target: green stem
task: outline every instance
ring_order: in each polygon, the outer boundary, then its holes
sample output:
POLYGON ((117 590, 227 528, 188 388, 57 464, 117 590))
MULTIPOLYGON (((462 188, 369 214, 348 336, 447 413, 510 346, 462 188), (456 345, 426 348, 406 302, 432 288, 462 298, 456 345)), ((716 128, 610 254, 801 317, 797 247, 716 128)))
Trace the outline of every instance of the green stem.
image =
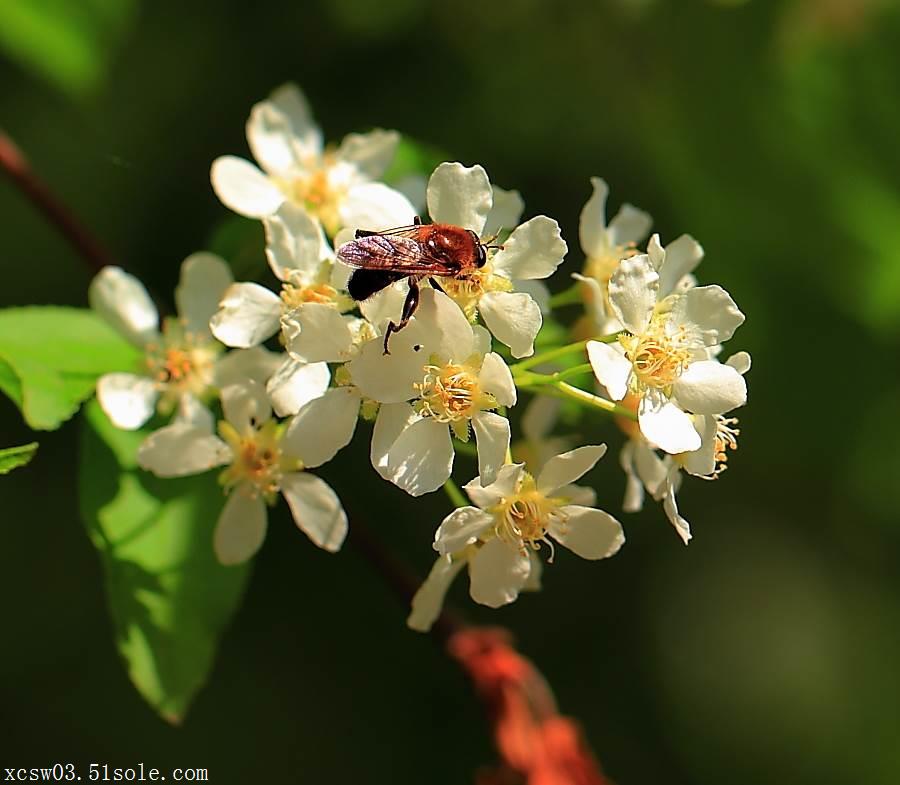
POLYGON ((469 505, 460 489, 452 478, 448 478, 444 483, 443 488, 451 503, 457 508, 465 507, 469 505))
POLYGON ((572 343, 539 353, 511 365, 510 370, 514 375, 533 367, 585 349, 587 343, 591 340, 603 343, 612 343, 619 339, 619 332, 608 335, 595 337, 572 343))
POLYGON ((620 416, 626 417, 633 420, 637 420, 637 414, 630 409, 571 385, 563 381, 556 381, 553 386, 567 397, 592 407, 600 409, 606 412, 620 416))

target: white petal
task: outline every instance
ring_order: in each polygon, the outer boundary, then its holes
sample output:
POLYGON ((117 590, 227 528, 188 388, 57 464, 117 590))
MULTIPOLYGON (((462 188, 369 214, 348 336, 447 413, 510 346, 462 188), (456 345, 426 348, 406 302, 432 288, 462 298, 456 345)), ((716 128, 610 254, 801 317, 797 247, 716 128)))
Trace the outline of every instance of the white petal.
MULTIPOLYGON (((634 461, 637 474, 643 485, 652 496, 657 497, 660 489, 666 478, 667 472, 666 464, 646 442, 635 440, 634 453, 634 461)), ((695 453, 686 453, 690 455, 695 453)))
POLYGON ((547 461, 536 480, 537 488, 540 492, 548 496, 553 495, 556 490, 563 486, 576 481, 591 469, 606 452, 606 444, 583 446, 554 457, 547 461))
POLYGON ((281 480, 281 490, 289 506, 296 525, 319 547, 332 553, 339 550, 346 536, 348 528, 347 516, 336 494, 326 482, 317 476, 304 472, 286 474, 281 480))
POLYGON ((609 299, 616 316, 626 329, 637 335, 643 334, 646 330, 658 298, 659 286, 659 276, 647 255, 637 255, 630 258, 622 260, 609 280, 609 299))
POLYGON ((407 328, 392 336, 389 355, 383 354, 383 341, 380 337, 366 343, 360 349, 357 357, 347 364, 352 379, 364 396, 383 403, 398 403, 418 397, 413 384, 422 381, 425 366, 431 351, 424 347, 425 333, 415 319, 407 328))
POLYGON ((515 405, 517 398, 516 386, 508 366, 499 354, 492 352, 485 354, 479 377, 479 386, 486 392, 492 395, 499 405, 509 407, 515 405))
POLYGON ((681 407, 696 414, 720 414, 746 404, 747 392, 746 383, 742 375, 731 366, 712 360, 705 360, 690 364, 673 385, 673 397, 681 407))
POLYGON ((650 443, 671 454, 694 451, 700 447, 700 437, 693 426, 690 416, 677 406, 662 396, 646 395, 640 402, 638 423, 642 433, 650 443))
POLYGON ((412 406, 405 403, 384 404, 379 407, 373 431, 370 453, 371 464, 384 479, 390 479, 390 474, 388 468, 388 457, 390 449, 403 431, 419 418, 412 406))
POLYGON ((583 558, 593 560, 610 557, 618 552, 625 540, 622 526, 614 517, 603 511, 588 507, 569 505, 559 509, 565 516, 564 522, 552 522, 549 529, 550 536, 583 558))
POLYGON ((592 488, 575 484, 567 484, 557 490, 554 496, 566 504, 590 507, 596 506, 597 492, 592 488))
POLYGON ((492 338, 491 334, 486 328, 481 325, 472 325, 473 337, 473 349, 472 354, 484 358, 487 354, 491 353, 492 345, 492 338))
POLYGON ((139 280, 118 267, 106 266, 93 279, 89 288, 89 302, 91 307, 120 334, 135 345, 141 348, 158 337, 159 318, 157 310, 146 289, 139 280))
POLYGON ((454 455, 453 447, 448 426, 426 417, 415 422, 403 431, 392 446, 388 454, 387 465, 388 479, 412 496, 419 496, 436 490, 450 477, 454 455))
POLYGON ((666 297, 675 291, 680 281, 694 270, 703 259, 704 253, 702 246, 690 235, 684 234, 665 247, 665 261, 658 270, 660 277, 660 298, 666 297))
POLYGON ((324 240, 320 224, 304 210, 289 202, 285 202, 276 213, 263 219, 266 237, 266 255, 271 269, 279 280, 286 281, 294 270, 299 272, 300 280, 306 283, 312 283, 327 252, 327 242, 324 240))
POLYGON ((582 298, 585 302, 585 306, 594 322, 598 332, 609 333, 615 332, 621 329, 616 321, 613 329, 606 329, 606 325, 610 319, 610 315, 607 311, 607 296, 600 284, 595 278, 582 275, 578 273, 573 273, 572 278, 579 281, 588 289, 587 293, 582 293, 582 298))
POLYGON ((510 348, 511 354, 516 358, 530 356, 534 351, 534 340, 542 325, 542 318, 540 308, 530 295, 523 292, 488 292, 479 299, 479 309, 485 324, 495 337, 510 348))
POLYGON ((126 373, 111 373, 100 377, 97 386, 97 397, 101 407, 115 426, 127 430, 134 430, 140 428, 154 414, 158 393, 153 381, 148 378, 126 373))
POLYGON ((604 386, 613 400, 622 400, 628 392, 628 381, 632 371, 632 365, 625 357, 619 345, 611 345, 595 341, 588 341, 586 346, 588 357, 597 380, 604 386))
POLYGON ((510 443, 510 425, 507 419, 495 413, 482 411, 474 415, 471 420, 477 443, 478 464, 480 481, 484 485, 489 485, 495 481, 499 469, 504 463, 510 443))
POLYGON ((480 166, 466 167, 459 163, 441 163, 430 177, 427 189, 427 202, 430 215, 434 223, 444 223, 471 229, 480 236, 483 230, 493 202, 492 189, 486 171, 480 166))
POLYGON ((626 488, 622 505, 623 511, 631 513, 642 509, 644 498, 644 487, 636 473, 634 460, 635 444, 634 440, 628 440, 623 446, 619 455, 619 463, 626 476, 626 488))
POLYGON ((550 300, 551 294, 546 284, 539 280, 513 280, 513 287, 515 291, 523 292, 531 296, 537 304, 543 316, 551 312, 550 300))
POLYGON ((523 200, 519 192, 515 190, 505 190, 493 184, 492 189, 492 206, 481 233, 485 237, 497 236, 501 231, 510 230, 518 225, 524 206, 523 200))
POLYGON ((475 507, 463 507, 453 510, 442 522, 435 533, 434 549, 443 555, 453 554, 476 542, 480 535, 494 524, 494 516, 475 507))
POLYGON ((726 364, 732 367, 742 375, 744 375, 751 369, 751 357, 749 353, 742 351, 732 355, 726 360, 726 364))
POLYGON ((551 434, 558 418, 561 405, 561 400, 552 397, 535 395, 528 403, 521 417, 520 424, 522 432, 528 441, 538 442, 551 434))
POLYGON ((400 322, 403 306, 408 290, 408 281, 402 280, 385 288, 363 301, 359 302, 359 308, 362 314, 375 328, 379 335, 383 335, 387 328, 387 321, 400 322))
POLYGON ((679 462, 687 473, 697 476, 711 476, 715 470, 716 464, 716 448, 717 422, 715 416, 695 416, 694 425, 701 438, 701 447, 697 450, 679 456, 679 462))
POLYGON ((380 179, 393 160, 401 136, 396 131, 390 130, 376 129, 365 134, 352 133, 345 136, 336 154, 336 158, 351 163, 355 168, 369 179, 380 179))
POLYGON ((280 417, 286 417, 297 413, 302 406, 324 394, 330 384, 330 374, 327 364, 323 362, 304 364, 286 356, 283 363, 267 382, 266 389, 276 414, 280 417))
POLYGON ((509 544, 497 538, 493 538, 478 550, 469 562, 470 592, 472 599, 481 604, 494 608, 500 607, 514 601, 527 582, 530 572, 530 560, 527 550, 515 544, 509 544))
POLYGON ((213 189, 223 204, 235 212, 250 218, 262 218, 275 212, 285 200, 284 195, 268 178, 263 172, 246 160, 233 156, 221 156, 213 162, 210 174, 213 189))
POLYGON ((401 193, 381 183, 366 183, 353 186, 339 205, 339 215, 342 225, 350 228, 380 231, 412 224, 416 215, 415 209, 409 200, 401 193))
POLYGON ((212 433, 208 428, 182 423, 177 423, 165 427, 150 434, 140 445, 137 455, 138 466, 160 477, 168 478, 185 476, 204 472, 214 467, 230 463, 233 457, 228 445, 212 433))
POLYGON ((360 404, 359 391, 351 387, 336 387, 304 405, 291 421, 281 443, 283 453, 287 456, 299 458, 306 467, 316 467, 332 459, 336 453, 351 441, 356 426, 360 404))
POLYGON ((304 303, 283 317, 281 323, 286 342, 284 347, 295 360, 308 363, 323 362, 337 362, 349 359, 353 343, 353 338, 348 319, 332 306, 324 303, 304 303))
POLYGON ((443 359, 461 362, 469 359, 473 351, 475 340, 472 327, 461 310, 453 300, 444 293, 429 288, 422 290, 417 315, 417 322, 425 336, 423 353, 428 354, 434 353, 443 359))
POLYGON ((412 204, 418 215, 424 215, 426 211, 426 201, 427 179, 425 176, 417 173, 410 173, 392 182, 392 187, 404 195, 412 204))
POLYGON ((515 229, 499 251, 492 257, 492 266, 497 273, 511 279, 540 279, 549 277, 562 262, 567 250, 567 246, 561 235, 560 227, 556 221, 540 214, 515 229))
POLYGON ((175 291, 175 297, 177 309, 186 330, 199 336, 210 336, 209 322, 218 309, 220 301, 233 280, 230 268, 224 260, 212 253, 200 252, 187 257, 182 264, 179 284, 175 291))
POLYGON ((608 229, 609 242, 614 246, 625 246, 631 244, 639 244, 647 235, 652 225, 652 219, 649 214, 625 202, 609 224, 608 229))
POLYGON ((223 411, 226 420, 237 429, 239 433, 244 434, 268 421, 271 417, 271 405, 264 387, 259 383, 252 380, 245 380, 241 383, 232 385, 221 389, 221 396, 223 411))
POLYGON ((422 632, 428 632, 441 612, 445 596, 452 582, 467 561, 463 559, 456 560, 442 556, 437 559, 429 574, 412 599, 412 606, 410 614, 407 620, 407 624, 411 629, 422 632))
POLYGON ((267 513, 265 503, 260 497, 251 496, 238 487, 230 495, 219 517, 214 533, 214 551, 221 564, 228 566, 241 563, 252 557, 260 548, 265 538, 267 523, 267 513))
POLYGON ((247 349, 241 349, 228 352, 215 363, 215 386, 221 389, 232 384, 240 383, 249 378, 264 385, 278 369, 286 359, 286 355, 270 351, 260 346, 247 349))
POLYGON ((607 184, 603 179, 596 177, 590 177, 593 190, 592 194, 580 213, 579 234, 581 246, 586 256, 591 257, 601 256, 608 253, 610 243, 606 227, 606 205, 609 189, 607 184))
POLYGON ((257 161, 269 172, 278 173, 288 170, 296 164, 316 157, 321 150, 322 145, 321 132, 315 124, 306 98, 295 84, 285 84, 274 91, 268 99, 254 105, 246 127, 248 143, 257 161))
POLYGON ((692 537, 689 522, 679 513, 676 500, 677 482, 677 469, 674 467, 666 484, 666 492, 663 501, 663 508, 670 522, 675 528, 685 545, 687 545, 692 537), (674 471, 675 477, 671 476, 674 471))
POLYGON ((728 340, 743 322, 745 318, 728 293, 720 287, 714 285, 689 289, 677 299, 673 308, 673 316, 677 323, 685 323, 693 325, 698 328, 706 346, 713 346, 728 340))
POLYGON ((186 393, 181 396, 178 405, 178 410, 174 422, 179 424, 192 426, 200 429, 208 434, 212 434, 214 430, 214 419, 211 411, 190 393, 186 393))
POLYGON ((211 318, 209 326, 215 338, 228 346, 244 348, 258 345, 277 332, 280 326, 281 300, 277 295, 264 287, 254 283, 237 283, 229 287, 224 293, 219 309, 211 318))
POLYGON ((522 588, 522 591, 536 592, 541 590, 542 586, 541 582, 543 571, 543 563, 540 557, 536 551, 529 549, 530 572, 528 578, 522 588))
POLYGON ((482 486, 480 477, 476 477, 463 487, 469 497, 475 505, 482 509, 487 509, 501 502, 502 499, 510 497, 518 491, 524 472, 524 463, 502 465, 493 483, 482 486))

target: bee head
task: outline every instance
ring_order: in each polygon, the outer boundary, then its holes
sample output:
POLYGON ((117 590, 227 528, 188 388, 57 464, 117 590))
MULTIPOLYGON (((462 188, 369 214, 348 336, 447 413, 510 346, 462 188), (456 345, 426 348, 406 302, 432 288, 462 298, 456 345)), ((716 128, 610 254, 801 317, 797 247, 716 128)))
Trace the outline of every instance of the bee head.
POLYGON ((481 243, 480 239, 474 231, 470 230, 469 231, 475 243, 476 255, 475 261, 476 267, 481 268, 486 264, 487 258, 486 249, 485 245, 481 243))

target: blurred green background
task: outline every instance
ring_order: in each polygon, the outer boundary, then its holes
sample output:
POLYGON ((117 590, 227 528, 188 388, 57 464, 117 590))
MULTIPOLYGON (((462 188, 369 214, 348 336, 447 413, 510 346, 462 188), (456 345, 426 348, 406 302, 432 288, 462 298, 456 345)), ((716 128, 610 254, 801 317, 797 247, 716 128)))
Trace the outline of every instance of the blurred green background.
MULTIPOLYGON (((624 520, 629 542, 614 560, 592 565, 564 552, 545 571, 545 590, 496 613, 471 605, 462 579, 452 593, 473 620, 508 625, 554 686, 563 711, 579 718, 607 773, 620 784, 897 783, 900 779, 900 531, 896 492, 900 475, 900 11, 888 0, 485 2, 424 3, 411 0, 238 3, 113 0, 12 0, 0 6, 0 121, 47 180, 128 267, 158 292, 172 292, 183 257, 205 246, 228 214, 209 187, 208 166, 220 153, 248 154, 242 128, 251 105, 287 79, 303 86, 329 139, 374 126, 397 128, 467 163, 482 162, 496 183, 522 190, 528 215, 547 213, 558 219, 571 248, 567 271, 578 270, 577 218, 594 174, 609 180, 613 208, 626 199, 650 211, 665 241, 690 231, 707 249, 699 278, 726 286, 749 317, 729 347, 754 354, 740 447, 719 482, 687 482, 679 497, 696 537, 685 549, 655 504, 624 520)), ((180 729, 162 723, 131 687, 113 646, 99 563, 78 519, 75 476, 78 423, 38 437, 42 448, 32 465, 0 480, 4 630, 0 661, 0 766, 81 762, 207 767, 213 783, 304 782, 464 783, 495 758, 482 712, 466 680, 431 639, 406 631, 402 608, 353 549, 326 555, 298 534, 281 509, 274 518, 243 606, 224 638, 215 670, 180 729)), ((5 180, 0 183, 0 305, 86 304, 87 272, 71 251, 5 180)), ((431 563, 429 543, 446 506, 440 495, 414 501, 369 472, 358 445, 321 471, 355 513, 365 509, 384 541, 423 576, 431 563)), ((624 481, 612 456, 592 476, 604 507, 618 513, 624 481)), ((15 407, 0 400, 0 447, 32 440, 15 407)), ((582 436, 620 441, 609 422, 582 436)))

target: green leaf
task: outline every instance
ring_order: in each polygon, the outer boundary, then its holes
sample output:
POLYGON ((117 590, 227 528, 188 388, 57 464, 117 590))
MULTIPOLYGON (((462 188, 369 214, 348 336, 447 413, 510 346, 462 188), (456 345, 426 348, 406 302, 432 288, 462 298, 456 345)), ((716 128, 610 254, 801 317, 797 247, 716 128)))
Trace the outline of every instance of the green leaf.
POLYGON ((38 448, 38 442, 33 442, 25 445, 3 449, 0 449, 0 475, 6 474, 13 470, 29 463, 35 454, 38 448))
POLYGON ((19 406, 28 425, 36 430, 52 430, 57 428, 77 411, 82 402, 92 394, 98 377, 111 371, 132 371, 137 370, 140 354, 92 311, 84 309, 44 306, 0 310, 0 388, 19 406))
POLYGON ((0 46, 9 57, 70 94, 81 94, 97 86, 105 74, 113 47, 133 18, 136 4, 133 0, 6 0, 0 4, 0 46))
POLYGON ((222 567, 215 558, 212 545, 213 529, 225 499, 213 473, 183 479, 163 480, 138 470, 135 461, 136 450, 148 431, 125 432, 114 428, 95 400, 85 407, 79 478, 81 515, 103 564, 117 647, 125 661, 130 678, 144 699, 166 720, 177 724, 184 716, 191 701, 208 677, 222 631, 239 605, 249 574, 249 566, 222 567))

